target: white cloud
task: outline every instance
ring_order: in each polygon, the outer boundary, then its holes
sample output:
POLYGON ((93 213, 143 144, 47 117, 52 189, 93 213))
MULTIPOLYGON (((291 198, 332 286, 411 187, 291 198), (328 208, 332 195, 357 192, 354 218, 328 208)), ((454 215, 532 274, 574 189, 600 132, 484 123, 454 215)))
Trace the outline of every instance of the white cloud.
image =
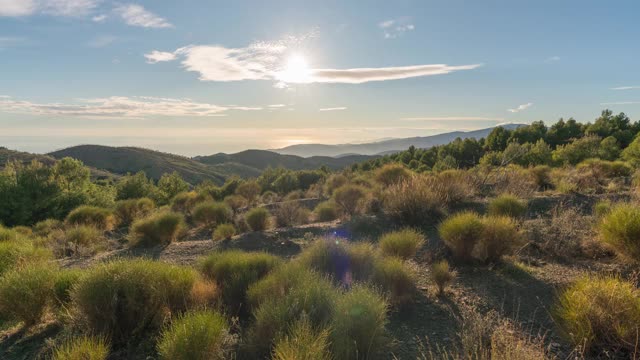
POLYGON ((116 7, 114 10, 128 25, 149 28, 169 28, 174 26, 163 18, 147 10, 142 6, 135 4, 126 4, 116 7))
POLYGON ((129 97, 113 96, 105 98, 79 99, 74 104, 56 103, 38 103, 21 100, 15 100, 11 97, 3 96, 0 100, 0 112, 29 114, 36 115, 63 116, 91 118, 124 118, 141 119, 153 116, 196 117, 225 116, 225 112, 232 110, 246 111, 261 110, 261 107, 251 107, 231 105, 226 106, 196 102, 190 99, 180 99, 149 97, 129 97))
POLYGON ((317 111, 325 112, 326 111, 340 111, 345 110, 348 108, 346 107, 331 107, 329 108, 321 108, 317 111))
POLYGON ((511 109, 507 109, 508 112, 515 113, 520 112, 527 109, 533 105, 533 103, 525 103, 527 104, 522 104, 520 105, 516 108, 511 109))
POLYGON ((165 52, 156 50, 144 55, 149 63, 154 63, 180 59, 182 65, 186 70, 198 73, 201 81, 209 81, 274 80, 276 88, 288 88, 288 84, 319 83, 339 83, 358 84, 373 81, 382 81, 434 75, 446 74, 457 71, 474 69, 483 65, 479 64, 453 66, 442 64, 433 64, 391 67, 339 69, 308 69, 303 76, 283 76, 286 72, 284 65, 286 61, 286 56, 299 47, 300 39, 292 37, 281 41, 256 43, 244 48, 230 48, 214 45, 191 45, 180 48, 173 52, 165 52))
POLYGON ((379 23, 378 27, 383 30, 384 38, 387 39, 391 39, 396 38, 404 34, 406 32, 415 30, 415 25, 412 23, 410 18, 404 17, 403 18, 393 19, 386 20, 379 23))
POLYGON ((620 101, 618 102, 605 102, 599 104, 601 105, 631 105, 640 104, 640 101, 620 101))
POLYGON ((610 89, 612 90, 627 90, 640 89, 640 86, 619 86, 621 87, 616 87, 610 89))
POLYGON ((147 60, 148 63, 153 64, 159 62, 161 62, 172 61, 176 59, 176 55, 174 53, 157 51, 156 52, 155 50, 150 53, 144 55, 147 60))
POLYGON ((104 47, 109 45, 114 42, 117 38, 115 36, 109 35, 103 35, 96 37, 88 42, 87 44, 89 47, 98 48, 104 47))
POLYGON ((0 16, 18 17, 27 16, 39 13, 56 16, 74 17, 83 16, 88 14, 95 9, 101 0, 0 0, 0 16))
POLYGON ((286 105, 284 104, 272 104, 267 106, 270 108, 279 108, 286 107, 286 105))
POLYGON ((465 116, 448 116, 444 117, 413 117, 401 118, 401 120, 406 121, 503 121, 505 118, 491 117, 487 117, 465 116))
POLYGON ((100 23, 105 21, 108 17, 109 16, 105 14, 101 14, 92 17, 92 21, 100 23))

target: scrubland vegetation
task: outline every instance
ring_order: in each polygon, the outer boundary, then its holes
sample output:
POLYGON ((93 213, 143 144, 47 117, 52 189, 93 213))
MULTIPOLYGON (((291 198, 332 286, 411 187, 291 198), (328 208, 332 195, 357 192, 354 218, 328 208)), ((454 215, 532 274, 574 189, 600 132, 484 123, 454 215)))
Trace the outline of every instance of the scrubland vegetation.
POLYGON ((583 125, 570 118, 546 127, 541 121, 511 131, 498 127, 485 139, 458 139, 449 144, 428 149, 411 149, 361 163, 341 171, 269 169, 253 179, 229 178, 222 186, 206 181, 190 185, 177 174, 166 174, 157 183, 141 173, 110 180, 94 180, 82 162, 68 158, 46 165, 37 162, 6 164, 0 175, 0 358, 107 359, 159 358, 164 359, 487 359, 638 358, 640 351, 640 267, 640 126, 623 115, 606 111, 593 123, 583 125))

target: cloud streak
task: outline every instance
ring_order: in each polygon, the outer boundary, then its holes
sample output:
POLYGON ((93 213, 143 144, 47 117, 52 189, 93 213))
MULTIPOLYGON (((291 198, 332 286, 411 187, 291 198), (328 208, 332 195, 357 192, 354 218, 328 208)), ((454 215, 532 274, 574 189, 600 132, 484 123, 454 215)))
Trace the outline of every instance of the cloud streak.
POLYGON ((609 88, 612 90, 627 90, 640 89, 640 86, 619 86, 621 87, 617 87, 609 88))
POLYGON ((517 113, 525 110, 529 108, 534 104, 530 102, 531 103, 522 104, 515 108, 509 109, 507 109, 507 111, 513 113, 517 113))
POLYGON ((410 18, 406 18, 391 19, 383 21, 378 24, 378 27, 383 30, 383 34, 385 39, 393 39, 402 36, 406 32, 415 30, 415 25, 411 22, 410 18))
POLYGON ((640 104, 640 101, 619 101, 617 102, 605 102, 599 104, 601 105, 631 105, 640 104))
POLYGON ((467 116, 445 116, 443 117, 411 117, 401 118, 401 120, 406 121, 426 121, 424 122, 433 121, 504 121, 504 118, 496 117, 489 117, 467 116))
POLYGON ((0 112, 29 114, 34 115, 66 116, 98 119, 103 118, 117 118, 142 119, 154 116, 185 117, 201 117, 224 116, 227 111, 234 110, 244 111, 261 110, 263 107, 249 107, 230 105, 225 106, 206 103, 201 103, 188 99, 180 99, 149 97, 129 97, 113 96, 105 98, 79 99, 77 104, 53 103, 38 103, 16 99, 4 95, 0 100, 0 112))
POLYGON ((346 107, 331 107, 327 108, 321 108, 317 110, 321 112, 334 111, 340 111, 345 110, 348 108, 346 107))
POLYGON ((170 28, 175 27, 165 19, 147 10, 142 6, 135 4, 126 4, 118 6, 113 10, 117 13, 127 25, 147 28, 170 28))
POLYGON ((0 0, 0 16, 13 17, 22 17, 37 14, 43 14, 55 16, 76 17, 87 15, 97 7, 101 0, 0 0))

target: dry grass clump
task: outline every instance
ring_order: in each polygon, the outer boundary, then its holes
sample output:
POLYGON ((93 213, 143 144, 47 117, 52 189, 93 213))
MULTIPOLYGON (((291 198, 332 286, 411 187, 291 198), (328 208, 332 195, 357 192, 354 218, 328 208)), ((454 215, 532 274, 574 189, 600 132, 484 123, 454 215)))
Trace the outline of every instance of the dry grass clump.
POLYGON ((167 245, 176 239, 183 230, 185 225, 183 216, 181 214, 167 211, 153 214, 145 218, 135 221, 132 225, 129 232, 128 239, 131 246, 138 246, 147 247, 161 245, 167 245))
POLYGON ((338 218, 338 210, 337 206, 334 202, 330 201, 326 201, 317 205, 314 210, 314 214, 317 221, 324 222, 332 221, 338 218))
POLYGON ((49 304, 50 304, 55 275, 51 267, 45 264, 31 264, 19 269, 13 270, 4 274, 0 279, 0 317, 22 321, 27 327, 38 323, 46 311, 49 304))
POLYGON ((281 227, 286 227, 306 224, 309 222, 310 212, 309 210, 296 201, 287 201, 289 202, 284 202, 278 205, 273 211, 274 219, 275 217, 276 226, 281 227))
POLYGON ((190 216, 193 209, 198 203, 211 200, 211 196, 207 194, 192 191, 188 192, 182 192, 175 195, 171 202, 171 210, 173 211, 182 213, 187 216, 190 216))
POLYGON ((408 178, 412 176, 412 172, 406 168, 402 165, 397 163, 384 164, 381 168, 376 170, 375 175, 375 180, 381 184, 385 187, 407 180, 408 178))
POLYGON ((229 195, 224 198, 223 202, 232 209, 233 213, 236 214, 240 211, 240 209, 245 207, 248 206, 248 200, 243 197, 239 195, 229 195))
POLYGON ((18 269, 28 264, 43 262, 49 260, 53 257, 50 250, 34 246, 31 242, 0 242, 0 275, 12 269, 18 269))
POLYGON ((21 241, 25 239, 26 237, 25 235, 19 232, 14 229, 9 229, 5 228, 0 225, 0 242, 11 241, 21 241))
POLYGON ((631 204, 618 204, 612 208, 608 214, 603 217, 599 226, 599 231, 602 241, 614 248, 620 256, 636 261, 640 261, 640 208, 631 204))
POLYGON ((472 253, 477 242, 481 235, 483 228, 482 220, 480 216, 471 212, 463 212, 451 216, 439 225, 439 233, 446 246, 450 249, 455 257, 462 260, 467 261, 472 258, 472 253))
POLYGON ((434 190, 438 192, 439 196, 445 204, 450 205, 466 201, 475 196, 478 191, 480 186, 480 182, 475 173, 467 170, 452 169, 439 172, 435 178, 434 190))
POLYGON ((287 335, 280 338, 276 343, 272 355, 272 359, 277 360, 296 360, 300 359, 311 360, 331 360, 329 337, 330 333, 327 328, 314 329, 308 318, 304 316, 292 326, 287 335))
POLYGON ((92 226, 84 225, 78 225, 64 231, 64 240, 73 247, 76 254, 80 253, 80 249, 88 249, 90 253, 94 253, 105 241, 101 231, 92 226))
POLYGON ((74 319, 92 333, 107 336, 116 344, 134 343, 159 329, 167 316, 184 311, 191 302, 190 293, 199 275, 192 269, 148 260, 133 260, 131 261, 118 261, 98 265, 88 271, 72 289, 71 296, 74 313, 74 319))
POLYGON ((34 225, 32 229, 34 234, 38 236, 46 237, 47 236, 54 231, 58 230, 62 230, 64 227, 64 223, 59 220, 55 219, 49 219, 38 222, 34 225))
POLYGON ((446 260, 442 260, 431 265, 431 279, 436 285, 438 289, 438 294, 443 295, 446 289, 455 279, 457 275, 455 271, 450 268, 449 264, 446 260))
POLYGON ((219 224, 214 231, 212 236, 214 241, 223 240, 227 240, 231 239, 235 234, 236 236, 236 230, 233 224, 219 224))
POLYGON ((150 198, 140 198, 136 199, 121 200, 115 203, 115 213, 121 224, 126 225, 133 223, 136 220, 147 216, 152 213, 155 208, 155 203, 150 198))
POLYGON ((207 278, 213 280, 220 287, 224 304, 232 311, 236 311, 246 303, 246 292, 250 285, 260 280, 281 264, 281 260, 275 256, 266 253, 258 252, 226 251, 225 252, 213 253, 202 260, 200 264, 200 270, 207 278))
POLYGON ((523 199, 531 197, 539 187, 538 179, 532 176, 527 170, 515 165, 510 165, 505 167, 501 167, 493 170, 488 174, 486 182, 493 185, 492 188, 497 193, 508 193, 523 199))
POLYGON ((425 241, 424 235, 423 235, 418 231, 408 228, 384 234, 379 240, 380 249, 384 255, 395 256, 406 260, 414 257, 419 249, 424 245, 425 241))
POLYGON ((597 202, 594 206, 593 210, 593 214, 597 219, 601 219, 605 216, 610 213, 612 208, 612 204, 611 201, 606 200, 602 200, 597 202))
POLYGON ((207 228, 213 228, 218 225, 230 222, 233 215, 233 211, 227 204, 220 202, 207 201, 197 204, 192 211, 192 219, 194 223, 207 228))
POLYGON ((514 218, 520 218, 526 214, 527 208, 527 202, 516 197, 510 194, 503 194, 495 198, 490 201, 488 207, 488 214, 495 216, 508 216, 514 218))
POLYGON ((413 298, 416 288, 416 280, 414 272, 402 261, 397 258, 382 258, 376 260, 374 263, 373 271, 370 277, 367 281, 380 290, 388 297, 388 301, 393 305, 402 306, 411 302, 413 298))
POLYGON ((232 348, 236 341, 235 337, 229 334, 229 326, 225 318, 215 311, 205 310, 187 313, 172 322, 163 332, 158 343, 157 348, 161 359, 172 360, 220 360, 229 359, 232 348))
POLYGON ((54 349, 53 360, 106 360, 109 354, 109 344, 104 338, 99 337, 81 336, 83 337, 74 338, 65 342, 54 349))
POLYGON ((333 200, 338 206, 342 213, 348 217, 358 214, 362 208, 363 202, 367 195, 367 191, 363 186, 346 184, 334 190, 332 198, 333 200))
POLYGON ((588 352, 619 350, 632 354, 638 350, 638 339, 640 335, 640 292, 633 284, 616 278, 598 277, 586 277, 579 280, 563 292, 560 296, 554 312, 559 324, 569 339, 577 346, 588 352))
POLYGON ((244 218, 247 225, 253 231, 262 231, 266 230, 269 226, 269 222, 270 214, 268 210, 262 207, 258 207, 250 210, 246 213, 244 218))
POLYGON ((434 186, 433 178, 422 176, 414 176, 407 180, 390 186, 382 193, 383 207, 384 211, 392 218, 396 221, 405 225, 419 227, 436 222, 444 215, 446 203, 440 195, 434 190, 434 186))
POLYGON ((102 231, 109 231, 114 229, 117 224, 117 219, 115 215, 111 210, 94 206, 83 205, 75 209, 68 214, 65 220, 66 224, 74 226, 81 225, 92 226, 102 231))
POLYGON ((61 269, 55 273, 55 276, 52 290, 53 294, 54 306, 58 308, 68 308, 71 300, 71 290, 80 280, 84 273, 84 271, 79 269, 61 269))

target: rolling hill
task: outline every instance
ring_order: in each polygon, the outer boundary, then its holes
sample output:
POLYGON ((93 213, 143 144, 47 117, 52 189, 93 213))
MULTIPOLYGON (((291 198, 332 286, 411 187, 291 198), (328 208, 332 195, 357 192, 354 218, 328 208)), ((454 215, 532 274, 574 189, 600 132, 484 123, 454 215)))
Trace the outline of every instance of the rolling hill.
MULTIPOLYGON (((329 156, 333 157, 345 154, 376 155, 382 155, 405 150, 411 146, 419 148, 427 148, 448 143, 459 137, 463 139, 468 138, 474 138, 479 139, 487 136, 493 129, 494 127, 467 132, 459 131, 440 134, 430 136, 394 139, 387 140, 368 143, 328 145, 324 144, 300 144, 272 150, 277 153, 285 155, 293 155, 305 157, 310 156, 329 156)), ((502 126, 508 129, 513 129, 522 126, 521 124, 508 124, 502 126)))

